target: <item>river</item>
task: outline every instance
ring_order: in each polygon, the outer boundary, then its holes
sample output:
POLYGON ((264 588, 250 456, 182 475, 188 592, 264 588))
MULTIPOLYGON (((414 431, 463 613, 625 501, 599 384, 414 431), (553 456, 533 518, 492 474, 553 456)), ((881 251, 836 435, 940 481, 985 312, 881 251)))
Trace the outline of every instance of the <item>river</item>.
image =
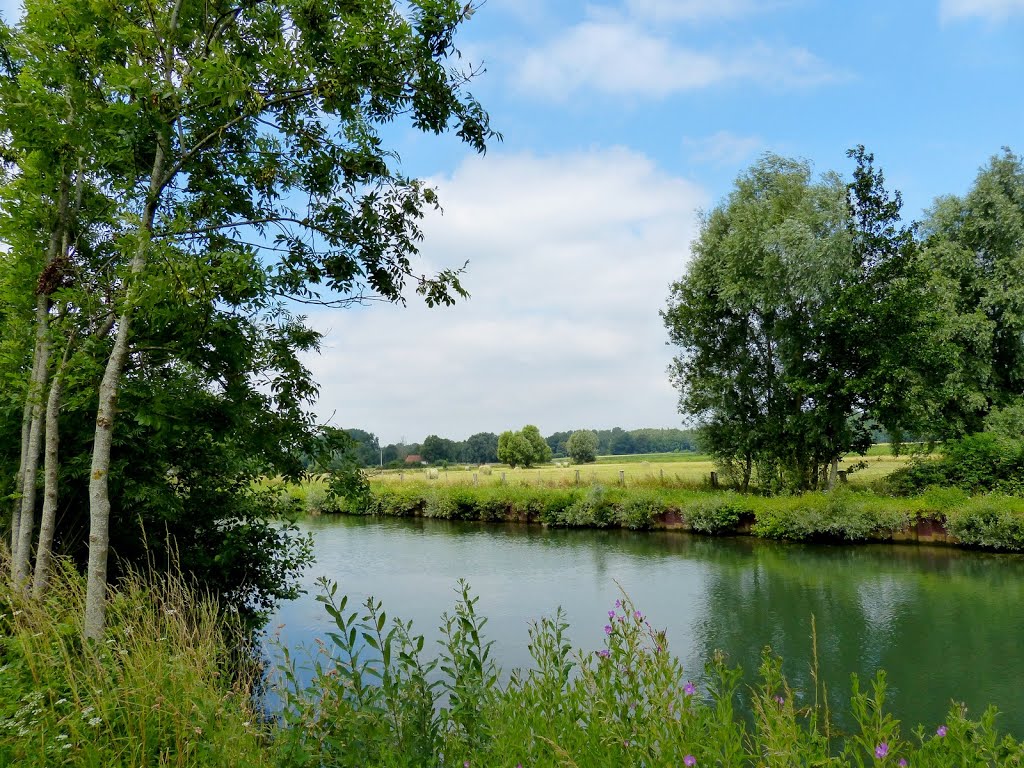
POLYGON ((987 554, 944 548, 897 544, 821 545, 768 542, 747 537, 711 538, 672 532, 550 530, 535 526, 324 516, 301 523, 314 536, 316 563, 302 576, 307 595, 282 605, 269 625, 292 650, 310 646, 333 626, 315 597, 317 577, 326 576, 359 603, 369 595, 382 599, 388 614, 412 620, 432 648, 440 615, 454 605, 457 580, 464 577, 479 597, 478 611, 489 619, 486 630, 502 669, 528 666, 527 633, 529 622, 564 607, 572 627, 570 635, 577 648, 599 650, 608 611, 623 588, 657 628, 667 628, 670 647, 696 682, 701 682, 704 662, 718 648, 748 672, 746 681, 752 683, 764 645, 784 657, 784 668, 795 691, 810 690, 811 616, 816 618, 820 667, 835 712, 845 710, 851 671, 866 679, 882 667, 888 673, 890 710, 909 727, 921 723, 931 730, 942 721, 952 699, 965 703, 975 716, 989 703, 1000 709, 999 728, 1024 738, 1024 556, 987 554))

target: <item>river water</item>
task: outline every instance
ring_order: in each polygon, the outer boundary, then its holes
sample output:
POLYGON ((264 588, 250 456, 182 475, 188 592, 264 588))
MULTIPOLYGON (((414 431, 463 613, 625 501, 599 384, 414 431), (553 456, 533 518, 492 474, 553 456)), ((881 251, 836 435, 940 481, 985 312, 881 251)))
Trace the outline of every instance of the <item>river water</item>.
POLYGON ((1024 738, 1024 556, 987 554, 913 545, 870 544, 851 546, 774 543, 746 537, 712 538, 673 532, 550 530, 535 526, 324 516, 301 524, 314 535, 316 562, 302 578, 308 594, 281 607, 270 626, 292 650, 310 647, 333 626, 315 597, 317 577, 327 576, 357 603, 371 595, 382 600, 388 614, 411 620, 433 649, 440 615, 454 606, 457 580, 464 577, 479 597, 478 611, 489 619, 486 630, 501 668, 528 667, 527 635, 528 623, 563 607, 572 625, 570 636, 576 646, 593 652, 602 646, 603 628, 621 586, 657 627, 667 629, 670 646, 694 681, 701 682, 704 663, 717 648, 746 670, 752 684, 764 645, 784 657, 784 669, 795 691, 810 690, 811 616, 816 618, 820 669, 829 689, 833 712, 844 710, 852 671, 867 679, 879 668, 887 670, 891 710, 908 727, 921 723, 931 730, 942 721, 952 699, 966 704, 975 716, 989 703, 1000 708, 999 727, 1024 738))

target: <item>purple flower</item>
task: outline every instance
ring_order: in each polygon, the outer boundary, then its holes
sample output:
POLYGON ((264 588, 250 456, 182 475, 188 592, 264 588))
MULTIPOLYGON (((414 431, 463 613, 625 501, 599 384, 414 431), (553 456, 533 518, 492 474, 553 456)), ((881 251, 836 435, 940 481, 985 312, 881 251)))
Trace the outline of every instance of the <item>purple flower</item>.
POLYGON ((463 764, 464 768, 470 768, 470 762, 469 760, 465 760, 463 764))
POLYGON ((622 605, 621 600, 617 599, 615 602, 615 607, 617 608, 621 608, 622 605))
POLYGON ((935 732, 938 737, 945 737, 947 734, 947 727, 944 725, 940 725, 935 732))
POLYGON ((641 621, 643 617, 643 614, 638 610, 637 609, 634 613, 634 617, 637 622, 641 621))
POLYGON ((690 696, 694 695, 695 691, 696 691, 694 683, 688 681, 685 685, 683 690, 685 695, 690 696))
POLYGON ((598 652, 599 656, 603 658, 608 658, 610 655, 610 651, 607 649, 603 649, 598 652))
POLYGON ((628 748, 629 746, 630 748, 630 742, 629 740, 625 740, 624 742, 624 746, 628 748))
POLYGON ((900 758, 898 762, 898 766, 900 766, 900 768, 905 768, 908 764, 906 759, 904 758, 900 758))
POLYGON ((608 613, 608 617, 610 620, 614 619, 616 614, 614 610, 609 610, 608 613))
POLYGON ((688 754, 683 758, 683 762, 685 766, 691 767, 696 765, 696 758, 692 755, 688 754))
POLYGON ((612 627, 609 625, 605 625, 604 630, 606 634, 610 635, 612 632, 612 627))
POLYGON ((880 760, 886 757, 888 753, 889 748, 887 742, 883 742, 876 746, 875 753, 875 757, 880 760))
POLYGON ((780 695, 775 695, 774 699, 780 706, 784 705, 785 701, 784 698, 780 695))

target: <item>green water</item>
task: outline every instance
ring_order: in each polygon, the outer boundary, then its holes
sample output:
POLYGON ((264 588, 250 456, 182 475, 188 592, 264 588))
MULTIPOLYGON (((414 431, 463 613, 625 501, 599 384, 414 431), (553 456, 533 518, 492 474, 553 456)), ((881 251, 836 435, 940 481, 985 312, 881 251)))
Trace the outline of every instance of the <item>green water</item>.
POLYGON ((908 725, 920 723, 931 729, 942 720, 951 700, 962 702, 976 715, 989 703, 1001 709, 1000 726, 1019 737, 1024 736, 1024 557, 902 545, 827 546, 775 543, 746 538, 704 538, 673 532, 563 530, 422 520, 376 520, 338 516, 318 518, 303 524, 314 536, 317 562, 303 578, 309 594, 282 607, 271 625, 291 648, 307 646, 329 629, 328 618, 314 598, 316 578, 322 575, 338 581, 341 589, 360 601, 370 594, 382 600, 389 614, 413 620, 417 631, 434 641, 439 616, 453 606, 456 580, 467 578, 477 596, 499 664, 505 669, 528 665, 527 630, 529 622, 563 607, 571 623, 574 644, 591 652, 601 647, 606 617, 622 586, 657 627, 667 629, 670 647, 698 683, 706 660, 717 648, 752 674, 765 645, 784 657, 786 672, 795 691, 810 691, 811 617, 816 617, 820 668, 834 709, 843 709, 852 672, 871 677, 878 668, 887 669, 893 713, 908 725))

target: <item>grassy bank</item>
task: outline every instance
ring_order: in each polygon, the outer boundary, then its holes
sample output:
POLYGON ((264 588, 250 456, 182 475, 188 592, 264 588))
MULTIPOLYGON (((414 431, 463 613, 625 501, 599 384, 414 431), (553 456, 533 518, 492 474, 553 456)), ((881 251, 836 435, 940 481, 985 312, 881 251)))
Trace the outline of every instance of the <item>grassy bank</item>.
POLYGON ((766 497, 661 484, 553 486, 526 482, 476 485, 425 480, 398 482, 372 481, 370 498, 353 503, 329 497, 324 485, 316 482, 288 489, 297 508, 309 514, 340 513, 465 520, 530 522, 559 527, 679 528, 705 534, 747 534, 774 539, 855 541, 877 539, 943 542, 1006 551, 1024 551, 1024 498, 994 494, 972 496, 955 489, 934 488, 914 497, 895 497, 856 487, 790 496, 766 497))
POLYGON ((83 648, 78 641, 82 583, 76 573, 64 571, 48 604, 32 605, 0 586, 0 766, 48 766, 265 766, 299 768, 330 766, 531 768, 677 766, 758 767, 904 765, 922 767, 1019 765, 1024 756, 1020 742, 996 732, 992 711, 974 721, 957 705, 943 721, 909 731, 886 712, 884 674, 864 687, 854 684, 849 733, 837 734, 825 705, 824 684, 815 674, 813 690, 793 691, 781 673, 781 661, 766 649, 760 669, 747 679, 720 657, 708 660, 708 689, 693 686, 662 632, 625 596, 594 621, 604 626, 604 644, 598 649, 570 649, 566 625, 560 614, 540 621, 530 631, 531 668, 503 676, 491 656, 485 622, 468 587, 462 584, 452 611, 441 618, 441 649, 433 655, 409 624, 387 617, 380 603, 351 604, 326 582, 320 598, 336 626, 310 662, 288 661, 269 675, 283 712, 268 722, 256 717, 250 691, 231 671, 225 629, 209 603, 177 582, 134 580, 115 591, 107 642, 83 648), (312 675, 296 675, 296 662, 315 664, 312 675))

